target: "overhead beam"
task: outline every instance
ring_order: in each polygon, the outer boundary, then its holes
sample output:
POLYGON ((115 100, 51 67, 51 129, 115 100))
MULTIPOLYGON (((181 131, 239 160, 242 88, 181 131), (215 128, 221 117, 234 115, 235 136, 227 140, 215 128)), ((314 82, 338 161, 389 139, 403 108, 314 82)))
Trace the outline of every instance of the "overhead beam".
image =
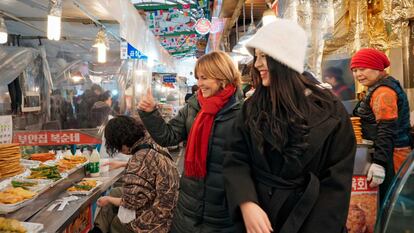
POLYGON ((21 23, 31 28, 39 31, 46 34, 46 31, 44 29, 40 29, 40 28, 34 25, 23 20, 18 17, 15 16, 10 13, 6 12, 2 10, 0 10, 0 15, 2 15, 13 20, 21 23))
MULTIPOLYGON (((87 24, 92 24, 96 23, 92 20, 90 19, 70 18, 62 18, 61 21, 64 22, 69 22, 87 24)), ((26 21, 27 22, 31 22, 29 21, 35 22, 40 21, 40 22, 44 21, 48 21, 46 17, 18 17, 22 20, 26 21)), ((107 24, 120 24, 115 20, 99 20, 100 23, 107 24)), ((5 17, 6 21, 7 19, 11 19, 13 18, 5 17)))
POLYGON ((48 12, 46 11, 48 11, 48 7, 47 3, 45 4, 44 4, 41 2, 36 2, 33 0, 17 0, 33 8, 39 9, 40 10, 48 12))
MULTIPOLYGON (((181 4, 173 4, 169 5, 164 4, 154 5, 156 4, 150 5, 144 5, 136 4, 134 5, 137 10, 151 11, 162 10, 167 10, 172 8, 183 9, 183 5, 181 4)), ((195 4, 191 4, 190 6, 190 10, 192 8, 197 8, 199 7, 195 4)))
POLYGON ((80 0, 72 0, 73 4, 77 7, 88 17, 95 23, 102 27, 102 28, 106 30, 107 33, 111 35, 117 40, 120 42, 122 41, 121 37, 115 33, 105 27, 105 25, 100 22, 95 16, 88 12, 84 6, 78 1, 80 0))

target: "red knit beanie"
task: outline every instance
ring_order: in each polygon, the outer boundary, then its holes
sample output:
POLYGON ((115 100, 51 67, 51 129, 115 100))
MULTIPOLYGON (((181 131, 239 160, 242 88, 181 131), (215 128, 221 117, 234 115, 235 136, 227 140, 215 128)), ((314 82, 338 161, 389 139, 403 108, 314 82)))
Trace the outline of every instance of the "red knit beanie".
POLYGON ((390 62, 388 58, 384 53, 372 48, 364 48, 355 53, 351 60, 350 67, 351 69, 358 68, 368 68, 382 71, 390 65, 390 62))

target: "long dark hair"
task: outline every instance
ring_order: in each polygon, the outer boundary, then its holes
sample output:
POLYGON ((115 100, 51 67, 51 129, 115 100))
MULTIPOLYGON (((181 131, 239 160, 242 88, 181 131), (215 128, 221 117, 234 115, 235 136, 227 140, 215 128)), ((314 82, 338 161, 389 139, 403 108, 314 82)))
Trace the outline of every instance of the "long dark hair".
MULTIPOLYGON (((259 77, 259 72, 254 66, 252 69, 251 78, 259 80, 256 84, 256 89, 251 98, 246 101, 245 116, 245 123, 252 135, 257 140, 259 150, 262 154, 264 150, 264 132, 270 132, 272 139, 270 139, 276 143, 272 143, 272 149, 282 152, 289 140, 295 140, 295 137, 300 137, 308 131, 308 119, 311 110, 316 107, 313 100, 309 98, 310 94, 320 102, 323 102, 332 107, 332 95, 327 91, 317 86, 317 81, 310 79, 281 63, 266 55, 267 64, 270 77, 270 87, 263 86, 259 77)), ((257 62, 255 56, 254 62, 257 62)))

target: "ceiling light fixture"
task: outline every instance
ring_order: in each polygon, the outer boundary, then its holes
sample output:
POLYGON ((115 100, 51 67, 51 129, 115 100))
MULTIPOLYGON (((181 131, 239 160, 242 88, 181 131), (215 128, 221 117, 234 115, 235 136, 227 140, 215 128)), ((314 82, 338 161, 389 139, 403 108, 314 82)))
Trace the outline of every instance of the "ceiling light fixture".
POLYGON ((4 44, 7 43, 8 38, 8 34, 7 29, 4 18, 2 17, 0 17, 0 44, 4 44))
POLYGON ((49 3, 49 10, 47 26, 47 36, 49 40, 52 40, 59 41, 61 36, 61 25, 62 5, 62 0, 50 0, 49 3))
POLYGON ((105 63, 106 61, 106 54, 109 47, 108 44, 106 36, 106 34, 103 28, 101 28, 98 33, 94 44, 93 47, 97 48, 97 52, 98 62, 101 63, 105 63))
POLYGON ((84 78, 80 71, 77 71, 71 74, 71 79, 72 79, 74 83, 78 83, 79 82, 83 79, 84 79, 84 78))

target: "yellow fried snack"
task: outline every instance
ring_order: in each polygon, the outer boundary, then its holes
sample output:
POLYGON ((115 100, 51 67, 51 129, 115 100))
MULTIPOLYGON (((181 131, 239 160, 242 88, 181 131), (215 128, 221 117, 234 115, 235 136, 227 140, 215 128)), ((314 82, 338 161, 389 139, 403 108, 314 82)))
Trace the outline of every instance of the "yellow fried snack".
POLYGON ((20 233, 26 233, 27 231, 21 224, 20 222, 14 219, 8 219, 1 217, 0 218, 0 232, 20 233))
POLYGON ((88 191, 92 189, 97 186, 97 181, 95 180, 84 179, 75 185, 69 188, 68 191, 74 192, 75 191, 88 191))
POLYGON ((13 204, 17 203, 26 199, 29 199, 36 195, 36 193, 34 192, 29 191, 19 187, 20 188, 9 188, 1 192, 0 193, 0 203, 7 204, 13 204))
POLYGON ((59 160, 57 165, 59 169, 60 172, 66 171, 71 169, 82 163, 86 162, 88 160, 83 156, 65 156, 63 159, 59 160))

